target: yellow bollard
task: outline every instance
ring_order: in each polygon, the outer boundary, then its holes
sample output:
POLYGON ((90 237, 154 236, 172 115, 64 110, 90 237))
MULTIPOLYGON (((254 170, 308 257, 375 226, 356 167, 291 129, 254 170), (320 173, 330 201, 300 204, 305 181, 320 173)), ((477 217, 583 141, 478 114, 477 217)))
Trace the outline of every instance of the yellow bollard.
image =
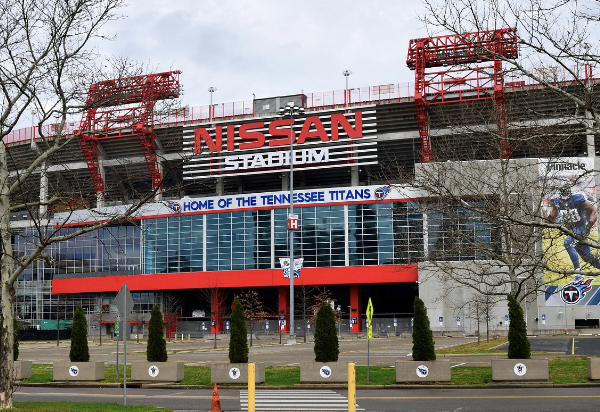
POLYGON ((355 363, 349 363, 348 366, 348 412, 356 412, 356 380, 355 363))
POLYGON ((248 412, 255 412, 255 363, 249 363, 248 366, 248 412))
POLYGON ((184 334, 182 333, 181 337, 181 341, 184 341, 184 334))
POLYGON ((190 341, 190 336, 192 335, 188 334, 188 339, 186 340, 190 341))

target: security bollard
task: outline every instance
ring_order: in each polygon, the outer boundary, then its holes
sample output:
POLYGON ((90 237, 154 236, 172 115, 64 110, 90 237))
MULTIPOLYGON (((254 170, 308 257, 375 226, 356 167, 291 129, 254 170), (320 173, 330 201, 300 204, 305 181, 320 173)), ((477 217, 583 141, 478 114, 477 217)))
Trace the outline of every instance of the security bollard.
POLYGON ((255 363, 249 363, 248 366, 248 412, 255 412, 255 382, 256 378, 255 363))
POLYGON ((348 412, 356 412, 356 380, 355 363, 349 363, 348 366, 348 412))

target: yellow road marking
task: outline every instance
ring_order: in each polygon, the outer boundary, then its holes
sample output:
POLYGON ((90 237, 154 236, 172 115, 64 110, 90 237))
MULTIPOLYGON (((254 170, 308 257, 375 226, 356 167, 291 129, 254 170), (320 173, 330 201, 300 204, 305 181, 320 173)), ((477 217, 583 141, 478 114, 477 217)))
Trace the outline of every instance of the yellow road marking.
POLYGON ((558 399, 565 398, 600 398, 600 395, 525 395, 521 396, 517 395, 511 395, 503 396, 498 395, 494 396, 401 396, 379 397, 357 396, 357 399, 376 399, 383 400, 387 399, 396 400, 407 400, 430 399, 545 399, 554 398, 558 399))

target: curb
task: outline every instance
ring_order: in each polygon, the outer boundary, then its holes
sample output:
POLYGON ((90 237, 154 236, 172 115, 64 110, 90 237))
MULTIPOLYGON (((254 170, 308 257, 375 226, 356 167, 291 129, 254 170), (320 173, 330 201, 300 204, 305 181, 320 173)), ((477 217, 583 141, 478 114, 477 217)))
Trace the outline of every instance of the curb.
MULTIPOLYGON (((493 389, 516 388, 583 388, 600 387, 600 382, 579 383, 569 384, 556 384, 549 382, 533 382, 529 383, 523 382, 505 383, 491 382, 484 385, 462 385, 440 384, 403 384, 381 385, 357 385, 356 389, 364 390, 409 389, 493 389)), ((54 382, 52 383, 22 383, 18 386, 25 387, 45 387, 56 388, 75 387, 98 388, 122 388, 122 383, 108 383, 102 384, 94 382, 82 382, 72 383, 54 382)), ((183 385, 159 383, 128 382, 126 387, 140 389, 168 389, 187 390, 200 389, 213 390, 213 385, 183 385)), ((267 386, 257 385, 256 389, 294 390, 292 389, 347 389, 347 385, 331 384, 297 384, 292 386, 267 386)), ((244 385, 220 385, 224 389, 242 389, 248 387, 244 385)))

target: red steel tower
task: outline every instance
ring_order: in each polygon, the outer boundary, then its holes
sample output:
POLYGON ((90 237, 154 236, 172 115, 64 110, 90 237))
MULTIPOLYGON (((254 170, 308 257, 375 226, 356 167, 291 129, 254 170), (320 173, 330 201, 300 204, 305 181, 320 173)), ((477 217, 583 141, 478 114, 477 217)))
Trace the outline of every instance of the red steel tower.
POLYGON ((180 93, 179 75, 180 71, 169 72, 143 75, 103 81, 90 86, 79 130, 77 130, 79 143, 92 178, 96 193, 104 193, 105 189, 98 158, 98 142, 103 139, 112 139, 133 136, 138 136, 152 181, 152 187, 155 189, 160 187, 162 179, 157 157, 154 129, 154 106, 157 101, 179 97, 180 93))
POLYGON ((497 111, 498 132, 500 137, 500 155, 505 158, 511 153, 507 141, 504 86, 501 58, 516 58, 518 54, 516 28, 504 28, 502 29, 410 40, 406 65, 415 72, 415 99, 418 127, 421 143, 422 162, 432 162, 432 152, 429 134, 428 105, 464 101, 495 99, 497 111), (441 66, 459 66, 458 68, 435 72, 427 71, 427 69, 441 66), (465 65, 494 61, 492 66, 478 66, 474 68, 465 65))

